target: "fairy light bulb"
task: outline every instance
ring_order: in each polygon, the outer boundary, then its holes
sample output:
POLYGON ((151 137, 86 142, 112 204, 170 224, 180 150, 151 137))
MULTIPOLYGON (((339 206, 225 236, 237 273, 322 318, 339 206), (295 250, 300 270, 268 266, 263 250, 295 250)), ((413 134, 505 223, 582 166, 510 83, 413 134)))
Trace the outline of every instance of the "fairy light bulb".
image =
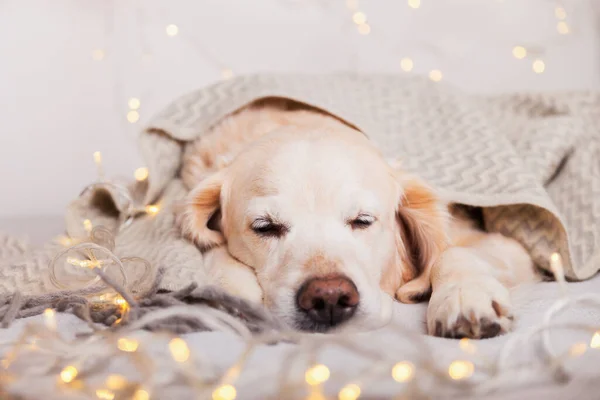
POLYGON ((113 400, 115 396, 115 395, 112 391, 105 389, 99 389, 95 391, 97 398, 101 400, 113 400))
POLYGON ((169 343, 169 347, 171 354, 173 358, 176 362, 183 363, 188 360, 190 355, 190 351, 186 343, 183 339, 179 338, 173 338, 169 343))
POLYGON ((179 29, 177 25, 173 24, 170 24, 166 26, 165 30, 167 35, 171 37, 173 37, 177 35, 179 31, 179 29))
POLYGON ((325 382, 329 379, 330 375, 330 371, 329 371, 328 367, 322 364, 318 364, 308 369, 305 373, 305 379, 307 383, 312 386, 321 384, 325 382))
POLYGON ((229 384, 225 384, 220 386, 213 391, 212 395, 212 399, 215 400, 233 400, 236 398, 237 394, 235 387, 229 384))
POLYGON ((515 46, 512 51, 513 56, 518 59, 522 59, 526 57, 527 55, 527 49, 522 46, 515 46))
POLYGON ((117 342, 117 346, 119 350, 126 352, 134 352, 138 349, 139 345, 138 341, 134 339, 126 338, 119 338, 117 342))
POLYGON ((232 78, 234 74, 232 70, 228 68, 224 68, 221 72, 221 76, 223 80, 228 80, 232 78))
POLYGON ((456 360, 451 363, 448 369, 449 376, 454 380, 460 380, 468 378, 473 374, 474 370, 474 366, 472 362, 460 360, 456 360))
POLYGON ((600 331, 596 331, 593 335, 591 340, 590 343, 590 347, 594 349, 596 349, 600 348, 600 331))
POLYGON ((566 19, 567 15, 566 11, 563 7, 557 6, 555 9, 555 14, 556 18, 562 20, 566 19))
POLYGON ((102 265, 102 261, 98 260, 80 260, 76 258, 72 257, 68 257, 66 260, 67 263, 72 265, 77 266, 84 268, 95 268, 101 265, 102 265))
POLYGON ((70 237, 66 236, 61 236, 58 240, 60 244, 66 247, 70 246, 73 244, 73 240, 70 237))
POLYGON ((367 19, 365 14, 362 12, 358 11, 353 14, 353 20, 355 24, 360 25, 365 24, 367 19))
POLYGON ((56 314, 54 310, 49 308, 48 308, 44 310, 44 319, 46 327, 50 330, 55 331, 57 327, 56 319, 55 314, 56 314))
POLYGON ((102 156, 100 151, 97 151, 93 153, 94 164, 95 163, 96 164, 97 172, 99 179, 99 180, 103 180, 104 176, 104 174, 102 164, 102 156))
POLYGON ((150 399, 150 395, 147 390, 141 389, 137 389, 139 390, 136 390, 133 396, 132 400, 148 400, 150 399))
POLYGON ((459 347, 464 351, 470 354, 474 354, 477 350, 476 346, 471 340, 467 338, 464 338, 459 341, 459 347))
POLYGON ((408 72, 412 71, 412 70, 414 66, 413 60, 410 58, 403 58, 400 62, 400 66, 403 71, 408 72))
POLYGON ((584 354, 587 350, 587 343, 583 342, 573 344, 569 350, 569 353, 571 357, 578 357, 584 354))
POLYGON ((365 23, 363 24, 362 24, 357 27, 358 31, 361 35, 368 35, 371 31, 371 26, 365 23))
POLYGON ((160 207, 157 205, 149 205, 145 207, 145 212, 150 215, 155 215, 160 211, 160 207))
POLYGON ((141 103, 139 99, 140 98, 133 97, 128 100, 128 107, 132 110, 136 110, 140 108, 141 103))
POLYGON ((71 365, 67 366, 61 371, 60 376, 61 380, 66 383, 70 383, 71 382, 77 377, 78 373, 77 369, 74 366, 71 365))
POLYGON ((319 390, 314 390, 316 391, 312 391, 308 397, 307 396, 306 400, 327 400, 324 396, 319 390))
POLYGON ((122 390, 127 385, 127 381, 123 376, 115 374, 110 374, 107 378, 105 382, 106 385, 109 389, 114 390, 122 390))
POLYGON ((434 69, 429 72, 429 79, 433 81, 434 82, 438 82, 442 80, 443 76, 442 72, 440 70, 434 69))
POLYGON ((346 5, 348 9, 353 10, 357 9, 358 7, 358 0, 346 0, 346 5))
POLYGON ((139 167, 141 168, 137 168, 134 172, 134 178, 138 181, 140 182, 145 180, 148 178, 149 174, 149 173, 148 169, 144 167, 139 167))
POLYGON ((140 118, 140 115, 138 111, 134 110, 130 110, 127 114, 127 116, 126 117, 128 122, 133 124, 134 123, 138 122, 140 118))
POLYGON ((532 69, 535 73, 540 74, 544 72, 545 70, 545 64, 543 60, 537 59, 532 64, 532 69))
POLYGON ((421 3, 421 1, 419 0, 408 0, 407 3, 410 8, 417 9, 420 7, 421 3))
POLYGON ((359 386, 355 384, 348 384, 341 389, 338 395, 339 400, 356 400, 360 395, 361 391, 359 386))
POLYGON ((414 374, 414 366, 411 362, 403 361, 394 365, 392 369, 392 376, 395 381, 402 383, 411 380, 414 374))
POLYGON ((92 223, 89 219, 85 219, 83 222, 83 226, 86 232, 90 233, 91 232, 93 227, 92 223))
POLYGON ((557 30, 559 34, 565 35, 569 33, 570 32, 568 24, 564 21, 559 21, 557 24, 557 30))
POLYGON ((105 52, 101 49, 94 49, 92 52, 92 59, 95 61, 99 61, 103 60, 105 56, 105 52))

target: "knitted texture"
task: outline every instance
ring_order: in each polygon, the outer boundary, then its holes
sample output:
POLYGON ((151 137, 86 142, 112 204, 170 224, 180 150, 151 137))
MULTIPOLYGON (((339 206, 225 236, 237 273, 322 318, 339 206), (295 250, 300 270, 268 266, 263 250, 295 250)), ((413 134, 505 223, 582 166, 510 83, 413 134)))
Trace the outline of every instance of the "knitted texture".
POLYGON ((600 94, 584 92, 504 95, 487 97, 465 94, 448 85, 437 84, 424 79, 382 75, 282 75, 270 74, 241 77, 181 96, 154 118, 140 138, 142 152, 150 171, 148 199, 158 197, 180 168, 182 147, 198 139, 223 117, 257 100, 272 97, 287 98, 319 108, 358 128, 377 144, 386 157, 400 160, 403 167, 427 180, 447 201, 483 207, 486 229, 516 238, 528 249, 539 266, 548 270, 551 253, 557 252, 563 257, 566 276, 578 280, 590 278, 600 266, 600 168, 600 94))
MULTIPOLYGON (((358 128, 377 144, 387 158, 400 160, 404 168, 428 181, 448 201, 482 207, 486 229, 516 238, 528 249, 539 266, 548 269, 551 253, 562 254, 566 275, 573 280, 587 279, 595 273, 600 265, 600 116, 600 94, 583 92, 567 93, 478 96, 463 93, 448 85, 435 83, 423 79, 381 75, 358 75, 342 74, 317 76, 268 74, 241 77, 192 92, 177 99, 154 117, 140 136, 140 148, 151 177, 144 187, 130 187, 133 200, 139 205, 159 203, 159 214, 139 216, 126 226, 122 225, 126 201, 113 190, 93 188, 69 205, 66 220, 67 233, 74 238, 85 236, 83 220, 88 218, 94 226, 103 225, 116 235, 114 253, 119 257, 140 257, 149 261, 155 271, 165 270, 160 289, 173 291, 183 289, 193 282, 199 285, 219 285, 219 270, 207 271, 203 266, 203 257, 195 246, 181 238, 173 225, 173 205, 185 196, 186 190, 177 176, 185 146, 201 137, 222 118, 259 99, 277 97, 292 99, 321 109, 358 128)), ((49 280, 48 263, 62 247, 57 242, 33 251, 11 237, 0 236, 0 294, 19 291, 24 295, 37 295, 58 290, 49 280)))

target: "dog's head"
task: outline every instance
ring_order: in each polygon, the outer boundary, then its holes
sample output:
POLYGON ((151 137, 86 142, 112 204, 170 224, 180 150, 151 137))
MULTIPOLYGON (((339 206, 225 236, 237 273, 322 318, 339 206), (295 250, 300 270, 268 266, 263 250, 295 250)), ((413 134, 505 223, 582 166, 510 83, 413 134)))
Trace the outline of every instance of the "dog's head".
POLYGON ((389 321, 393 297, 405 302, 418 301, 430 291, 429 271, 446 244, 445 209, 430 189, 417 179, 388 164, 368 140, 359 133, 298 132, 288 129, 270 134, 247 147, 229 166, 204 180, 191 192, 185 209, 184 234, 204 249, 225 244, 232 257, 254 270, 263 292, 264 304, 277 316, 298 329, 324 332, 339 325, 363 328, 375 327, 389 321))

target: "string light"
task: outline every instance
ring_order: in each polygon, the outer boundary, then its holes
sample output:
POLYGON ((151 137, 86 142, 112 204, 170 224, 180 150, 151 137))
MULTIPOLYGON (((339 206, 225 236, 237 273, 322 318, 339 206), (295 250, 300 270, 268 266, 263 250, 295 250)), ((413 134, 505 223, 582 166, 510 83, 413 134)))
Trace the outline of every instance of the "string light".
POLYGON ((57 327, 55 312, 53 309, 48 308, 44 310, 44 318, 45 324, 48 329, 52 331, 55 331, 57 327))
POLYGON ((460 360, 456 360, 451 363, 448 369, 449 376, 454 380, 460 380, 468 378, 473 374, 474 370, 474 366, 472 362, 460 360))
POLYGON ((556 18, 562 20, 566 19, 567 15, 565 10, 563 7, 557 6, 555 9, 555 14, 556 18))
POLYGON ((360 25, 365 24, 367 19, 365 14, 362 12, 358 11, 353 14, 353 20, 355 24, 360 25))
POLYGON ((590 347, 594 349, 596 349, 600 348, 600 331, 596 331, 593 335, 591 340, 590 343, 590 347))
POLYGON ((413 69, 414 65, 413 60, 410 58, 403 58, 400 62, 400 66, 402 70, 406 72, 410 72, 413 69))
POLYGON ((470 354, 475 354, 477 349, 476 345, 469 339, 468 338, 464 338, 459 341, 459 345, 462 350, 470 354))
POLYGON ((134 110, 130 110, 127 114, 127 121, 131 123, 135 123, 138 121, 139 121, 140 116, 138 111, 134 110))
POLYGON ((160 207, 157 205, 149 205, 145 207, 145 212, 150 215, 155 215, 160 211, 160 207))
POLYGON ((144 167, 139 167, 141 168, 137 168, 134 172, 134 177, 136 180, 141 182, 142 181, 146 180, 148 177, 149 173, 148 169, 144 167))
POLYGON ((143 389, 139 389, 135 391, 135 392, 132 400, 149 400, 150 398, 149 392, 143 389))
POLYGON ((306 400, 327 400, 325 396, 322 394, 320 390, 312 390, 310 394, 306 400))
POLYGON ((107 377, 106 382, 105 382, 107 387, 112 390, 121 390, 126 387, 127 383, 127 381, 123 376, 114 374, 112 374, 107 377))
POLYGON ((179 31, 179 29, 177 25, 173 24, 168 24, 165 29, 167 35, 172 37, 177 35, 179 31))
POLYGON ((139 344, 137 340, 128 338, 119 338, 117 344, 118 349, 125 352, 135 352, 138 348, 139 344))
POLYGON ((92 59, 96 61, 100 61, 104 59, 105 56, 105 52, 102 50, 100 49, 96 49, 92 51, 92 59))
POLYGON ((587 343, 581 342, 580 343, 576 343, 572 345, 569 351, 569 354, 573 357, 577 357, 583 355, 587 350, 587 343))
POLYGON ((407 2, 409 7, 413 8, 414 9, 418 9, 420 7, 421 3, 421 1, 419 0, 408 0, 407 2))
POLYGON ((339 400, 356 400, 360 395, 361 391, 359 386, 355 384, 348 384, 341 389, 338 395, 339 400))
POLYGON ((346 0, 346 5, 350 10, 354 10, 358 8, 358 0, 346 0))
POLYGON ((411 380, 414 374, 414 365, 407 361, 403 361, 394 365, 392 369, 392 376, 395 381, 402 383, 411 380))
POLYGON ((77 377, 78 373, 77 369, 74 366, 70 365, 66 367, 61 371, 60 376, 61 380, 66 383, 70 383, 71 382, 77 377))
POLYGON ((189 358, 190 352, 186 342, 180 338, 173 338, 169 343, 169 348, 172 356, 174 360, 180 363, 186 362, 189 358))
POLYGON ((123 313, 128 310, 128 304, 127 302, 122 296, 118 295, 114 298, 113 303, 116 305, 120 308, 122 313, 123 313))
POLYGON ((527 55, 527 50, 522 46, 515 46, 512 51, 513 56, 518 59, 522 59, 526 57, 527 55))
POLYGON ((141 103, 139 99, 140 98, 138 98, 133 97, 128 100, 128 107, 132 110, 136 110, 140 108, 141 103))
MULTIPOLYGON (((545 69, 545 65, 544 61, 540 60, 541 59, 537 59, 533 61, 532 67, 533 71, 538 74, 539 74, 543 73, 545 69)), ((564 277, 564 272, 563 275, 564 277)))
POLYGON ((322 364, 318 364, 308 369, 305 373, 305 379, 308 384, 312 386, 318 385, 323 383, 327 381, 330 376, 330 372, 327 366, 322 364))
POLYGON ((72 265, 77 266, 84 268, 95 268, 103 264, 104 261, 95 259, 91 260, 83 260, 77 259, 73 257, 67 257, 66 262, 72 265))
POLYGON ((359 26, 357 28, 359 33, 363 35, 368 35, 371 31, 371 26, 365 23, 366 24, 357 25, 359 26))
MULTIPOLYGON (((566 281, 562 259, 559 253, 555 252, 551 254, 550 261, 550 268, 564 295, 566 291, 565 285, 566 281)), ((539 72, 536 70, 536 66, 534 62, 533 68, 535 72, 540 73, 544 71, 545 67, 544 63, 540 60, 536 60, 541 62, 541 65, 538 65, 539 72)))
POLYGON ((96 391, 96 397, 97 395, 98 399, 105 400, 113 400, 115 396, 115 395, 112 391, 105 389, 99 389, 97 390, 96 391))
POLYGON ((73 244, 73 240, 70 237, 66 236, 62 236, 58 238, 59 243, 64 246, 67 247, 72 245, 73 244))
POLYGON ((93 227, 92 223, 89 219, 85 219, 83 222, 84 229, 89 233, 92 231, 93 227))
POLYGON ((222 385, 213 391, 212 395, 212 399, 215 400, 233 400, 236 398, 237 394, 235 387, 229 384, 225 384, 227 385, 222 385))
POLYGON ((564 21, 559 21, 557 24, 557 30, 559 33, 564 35, 569 33, 569 28, 566 22, 564 21))
POLYGON ((226 68, 221 71, 221 76, 223 80, 228 80, 232 78, 233 76, 234 75, 232 70, 228 68, 226 68))
POLYGON ((97 172, 100 181, 104 179, 104 174, 102 164, 102 156, 100 151, 97 151, 93 153, 94 164, 95 163, 96 164, 97 172))
POLYGON ((441 71, 436 69, 429 71, 429 79, 435 82, 438 82, 442 80, 443 76, 441 71))

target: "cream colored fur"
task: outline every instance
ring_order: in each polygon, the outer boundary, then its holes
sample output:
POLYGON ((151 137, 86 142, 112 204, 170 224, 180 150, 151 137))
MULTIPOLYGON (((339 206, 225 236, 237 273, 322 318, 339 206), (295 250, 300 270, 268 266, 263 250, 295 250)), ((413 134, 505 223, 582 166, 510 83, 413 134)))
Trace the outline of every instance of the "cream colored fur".
POLYGON ((422 181, 389 164, 362 133, 328 115, 279 100, 261 102, 237 112, 214 127, 210 133, 187 147, 181 174, 191 193, 177 216, 182 233, 206 252, 209 269, 218 270, 222 286, 232 293, 256 302, 262 301, 272 312, 290 325, 295 327, 295 300, 297 288, 310 277, 339 273, 348 276, 356 285, 361 296, 360 309, 345 327, 363 329, 379 326, 390 320, 392 299, 413 303, 432 293, 427 314, 428 333, 451 337, 485 337, 508 331, 513 319, 508 289, 518 283, 536 281, 530 257, 517 242, 499 235, 482 232, 462 216, 450 213, 445 203, 422 181), (249 227, 266 214, 289 227, 288 234, 277 238, 260 237, 249 227), (360 212, 375 218, 373 225, 365 229, 352 229, 348 223, 360 212))

